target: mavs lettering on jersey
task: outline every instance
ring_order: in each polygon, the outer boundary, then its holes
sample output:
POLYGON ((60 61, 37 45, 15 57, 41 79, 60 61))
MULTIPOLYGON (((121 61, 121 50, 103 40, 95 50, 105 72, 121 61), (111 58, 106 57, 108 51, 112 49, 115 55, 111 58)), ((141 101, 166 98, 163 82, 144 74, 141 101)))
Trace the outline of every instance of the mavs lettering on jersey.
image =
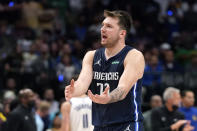
MULTIPOLYGON (((131 89, 129 93, 127 95, 124 100, 109 104, 98 104, 93 102, 92 105, 92 113, 93 125, 98 126, 103 126, 117 123, 132 122, 139 122, 143 120, 143 118, 141 110, 141 79, 137 81, 137 82, 131 89)), ((119 81, 120 78, 124 70, 124 60, 127 54, 132 48, 129 46, 125 46, 118 54, 112 57, 107 60, 104 53, 105 52, 105 48, 98 49, 95 53, 92 68, 93 66, 93 78, 92 82, 90 86, 90 90, 95 94, 99 94, 103 92, 106 87, 109 86, 110 88, 110 92, 117 88, 119 81)))
POLYGON ((117 72, 108 72, 110 73, 102 72, 95 72, 93 73, 94 75, 93 74, 94 78, 92 79, 101 80, 118 80, 119 78, 119 73, 117 72))

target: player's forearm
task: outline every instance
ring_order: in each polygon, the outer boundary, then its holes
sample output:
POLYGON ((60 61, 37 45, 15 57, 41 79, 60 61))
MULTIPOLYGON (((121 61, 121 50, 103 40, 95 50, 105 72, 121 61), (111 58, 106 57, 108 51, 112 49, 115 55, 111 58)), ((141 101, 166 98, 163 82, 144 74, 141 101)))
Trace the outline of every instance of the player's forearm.
POLYGON ((70 124, 70 119, 69 118, 65 118, 68 116, 64 117, 66 116, 63 116, 61 126, 60 131, 70 131, 70 125, 69 122, 70 124))
POLYGON ((75 88, 73 93, 73 97, 81 96, 82 95, 86 93, 88 88, 89 87, 85 87, 87 86, 82 83, 84 82, 76 81, 74 87, 75 88))
POLYGON ((60 129, 60 131, 70 131, 70 125, 68 124, 62 123, 62 125, 60 129))
POLYGON ((118 87, 112 91, 109 95, 110 95, 110 99, 108 103, 112 103, 117 102, 124 99, 126 95, 125 89, 124 91, 121 87, 118 87))

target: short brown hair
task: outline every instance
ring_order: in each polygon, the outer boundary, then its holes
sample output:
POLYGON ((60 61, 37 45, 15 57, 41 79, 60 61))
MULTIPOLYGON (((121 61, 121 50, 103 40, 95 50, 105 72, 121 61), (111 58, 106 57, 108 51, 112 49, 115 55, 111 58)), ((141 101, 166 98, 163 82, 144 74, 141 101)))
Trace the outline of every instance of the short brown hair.
POLYGON ((104 11, 104 17, 108 17, 117 18, 119 19, 119 22, 118 23, 121 28, 125 30, 126 30, 127 36, 129 32, 132 25, 132 20, 131 16, 128 12, 120 10, 111 11, 105 10, 104 11))
POLYGON ((38 108, 41 112, 48 111, 50 108, 50 103, 46 101, 41 101, 38 107, 38 108))

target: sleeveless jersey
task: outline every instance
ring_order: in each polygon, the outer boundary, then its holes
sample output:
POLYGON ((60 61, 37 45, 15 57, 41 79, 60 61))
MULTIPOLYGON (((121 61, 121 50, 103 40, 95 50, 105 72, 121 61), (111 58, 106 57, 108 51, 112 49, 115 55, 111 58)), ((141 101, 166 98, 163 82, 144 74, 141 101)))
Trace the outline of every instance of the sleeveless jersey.
MULTIPOLYGON (((136 82, 127 95, 124 100, 119 101, 114 103, 106 104, 98 104, 93 102, 92 105, 92 113, 93 125, 96 126, 103 126, 120 123, 129 122, 139 122, 143 120, 143 118, 141 110, 141 92, 142 88, 141 83, 142 85, 141 79, 136 82)), ((96 51, 94 56, 93 65, 93 78, 90 86, 90 90, 95 94, 99 94, 104 91, 108 84, 110 87, 110 92, 117 88, 119 81, 120 78, 124 70, 124 60, 128 52, 134 48, 131 47, 126 45, 118 54, 106 60, 105 53, 105 48, 101 48, 97 50, 96 51)))
POLYGON ((69 101, 71 102, 70 119, 71 131, 91 131, 93 130, 92 119, 92 101, 88 98, 90 97, 84 97, 80 98, 79 96, 79 98, 75 97, 77 98, 73 98, 69 101))

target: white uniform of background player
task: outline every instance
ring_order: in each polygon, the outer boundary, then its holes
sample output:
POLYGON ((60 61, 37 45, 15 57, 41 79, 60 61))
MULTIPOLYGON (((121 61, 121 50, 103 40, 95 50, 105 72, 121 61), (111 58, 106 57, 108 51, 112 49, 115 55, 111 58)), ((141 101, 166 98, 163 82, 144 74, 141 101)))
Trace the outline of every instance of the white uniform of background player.
POLYGON ((93 131, 92 118, 92 102, 89 98, 88 96, 84 95, 80 97, 73 97, 72 100, 71 98, 69 103, 68 101, 62 104, 64 105, 61 107, 62 117, 63 118, 62 121, 61 131, 93 131))

